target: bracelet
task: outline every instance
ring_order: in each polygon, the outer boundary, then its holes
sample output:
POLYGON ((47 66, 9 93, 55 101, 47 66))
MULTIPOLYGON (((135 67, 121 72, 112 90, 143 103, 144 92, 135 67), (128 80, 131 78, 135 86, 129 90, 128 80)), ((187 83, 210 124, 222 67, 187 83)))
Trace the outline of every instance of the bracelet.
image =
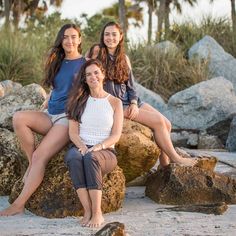
POLYGON ((129 104, 133 104, 137 106, 137 101, 133 101, 129 104))

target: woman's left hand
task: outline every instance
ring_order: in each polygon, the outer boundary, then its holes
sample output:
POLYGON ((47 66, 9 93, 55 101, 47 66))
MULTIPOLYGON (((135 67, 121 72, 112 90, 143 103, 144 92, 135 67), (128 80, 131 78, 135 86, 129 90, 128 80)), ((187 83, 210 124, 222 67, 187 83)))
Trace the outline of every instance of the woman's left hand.
POLYGON ((103 149, 102 144, 98 143, 100 144, 97 144, 87 150, 87 154, 89 152, 95 151, 99 151, 103 149))
POLYGON ((139 113, 139 109, 137 105, 135 104, 130 104, 128 110, 128 118, 131 120, 135 119, 139 113))

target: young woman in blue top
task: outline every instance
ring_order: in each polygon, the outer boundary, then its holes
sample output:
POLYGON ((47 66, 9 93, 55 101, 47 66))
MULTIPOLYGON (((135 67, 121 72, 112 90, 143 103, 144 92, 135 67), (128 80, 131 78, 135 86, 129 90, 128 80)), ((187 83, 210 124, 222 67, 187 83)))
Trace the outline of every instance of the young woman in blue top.
POLYGON ((13 215, 24 212, 24 207, 27 201, 39 186, 43 179, 46 166, 50 159, 64 147, 69 142, 68 127, 68 120, 65 114, 65 105, 67 101, 68 93, 71 87, 73 79, 76 73, 78 73, 81 67, 85 62, 85 58, 82 57, 81 52, 81 36, 80 29, 73 24, 65 24, 59 31, 53 46, 46 61, 44 84, 52 88, 50 95, 43 104, 40 111, 21 111, 16 113, 13 118, 13 124, 15 132, 19 139, 22 148, 28 159, 29 165, 23 179, 24 183, 23 190, 11 206, 0 212, 0 216, 6 216, 13 215), (36 148, 33 131, 44 136, 40 144, 36 148))
POLYGON ((120 26, 115 22, 109 22, 104 27, 101 33, 100 44, 100 50, 97 58, 101 61, 106 71, 106 78, 104 88, 107 92, 121 99, 123 104, 125 118, 138 122, 152 129, 154 133, 154 137, 157 144, 161 149, 160 164, 163 166, 169 165, 170 161, 183 165, 192 166, 197 162, 194 159, 184 158, 178 155, 174 148, 170 138, 171 124, 169 120, 154 108, 148 104, 141 102, 137 95, 134 85, 134 79, 129 59, 125 53, 123 33, 120 26))

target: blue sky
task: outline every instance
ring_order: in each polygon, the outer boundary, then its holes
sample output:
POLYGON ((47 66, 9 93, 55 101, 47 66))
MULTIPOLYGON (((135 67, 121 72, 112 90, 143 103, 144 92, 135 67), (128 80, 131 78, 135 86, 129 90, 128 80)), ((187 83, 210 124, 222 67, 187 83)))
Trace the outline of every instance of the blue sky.
MULTIPOLYGON (((191 19, 196 22, 199 22, 202 17, 208 15, 215 17, 221 17, 223 16, 230 17, 230 0, 215 0, 213 4, 209 4, 210 0, 198 0, 198 4, 196 7, 192 8, 185 4, 183 6, 183 13, 184 14, 180 15, 173 11, 170 17, 172 22, 175 21, 179 22, 191 19)), ((110 6, 118 0, 64 0, 62 7, 59 11, 62 13, 62 17, 73 18, 78 18, 82 13, 86 13, 90 16, 100 11, 104 8, 110 6)), ((131 41, 144 40, 146 39, 147 32, 147 7, 144 10, 145 19, 144 17, 144 26, 140 29, 135 28, 131 28, 129 34, 131 41)), ((156 23, 157 21, 155 16, 153 20, 154 24, 153 27, 156 28, 156 23)), ((142 5, 145 6, 145 4, 142 5)))

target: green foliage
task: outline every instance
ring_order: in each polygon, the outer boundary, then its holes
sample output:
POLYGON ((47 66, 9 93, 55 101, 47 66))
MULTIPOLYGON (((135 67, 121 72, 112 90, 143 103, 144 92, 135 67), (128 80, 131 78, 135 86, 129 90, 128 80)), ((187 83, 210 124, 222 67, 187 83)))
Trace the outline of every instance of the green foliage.
POLYGON ((3 27, 0 32, 1 41, 0 48, 0 81, 5 80, 11 80, 15 81, 20 82, 25 85, 35 82, 40 83, 43 77, 44 69, 43 71, 45 57, 49 49, 52 45, 56 37, 57 33, 63 24, 70 23, 74 23, 80 26, 80 22, 75 20, 61 19, 60 13, 57 12, 43 18, 40 21, 36 20, 29 21, 26 27, 15 32, 5 31, 3 27))
POLYGON ((73 23, 80 27, 82 25, 81 24, 78 20, 74 19, 61 19, 61 13, 57 12, 56 12, 52 14, 39 20, 35 19, 31 19, 27 24, 27 27, 24 29, 20 29, 24 32, 30 35, 31 39, 32 40, 43 45, 48 48, 52 45, 61 26, 68 23, 73 23))
POLYGON ((84 39, 86 42, 86 44, 84 48, 87 50, 92 44, 97 43, 99 42, 100 38, 101 29, 102 29, 104 25, 110 21, 114 21, 115 19, 114 17, 104 16, 100 14, 97 14, 89 18, 85 15, 83 17, 85 18, 86 22, 86 26, 83 30, 84 36, 85 34, 84 39), (87 44, 87 48, 86 46, 87 44))
POLYGON ((11 80, 25 84, 31 83, 39 81, 41 76, 41 72, 39 64, 40 59, 36 58, 34 52, 37 51, 32 44, 21 32, 17 32, 13 33, 2 30, 0 33, 1 40, 0 49, 0 81, 5 80, 11 80))
POLYGON ((186 52, 194 44, 199 40, 206 35, 209 35, 215 39, 225 50, 231 54, 236 57, 236 51, 235 36, 232 30, 231 24, 229 19, 225 18, 218 18, 206 17, 198 24, 192 22, 188 22, 179 24, 176 23, 171 26, 171 29, 167 39, 175 43, 182 48, 186 52))
POLYGON ((169 97, 177 92, 187 88, 191 86, 204 80, 208 79, 208 75, 207 62, 188 61, 184 56, 184 52, 162 53, 155 48, 155 46, 150 46, 146 47, 142 45, 139 45, 134 48, 130 49, 129 55, 132 62, 134 74, 138 82, 147 88, 157 93, 163 97, 163 99, 168 100, 169 97))

